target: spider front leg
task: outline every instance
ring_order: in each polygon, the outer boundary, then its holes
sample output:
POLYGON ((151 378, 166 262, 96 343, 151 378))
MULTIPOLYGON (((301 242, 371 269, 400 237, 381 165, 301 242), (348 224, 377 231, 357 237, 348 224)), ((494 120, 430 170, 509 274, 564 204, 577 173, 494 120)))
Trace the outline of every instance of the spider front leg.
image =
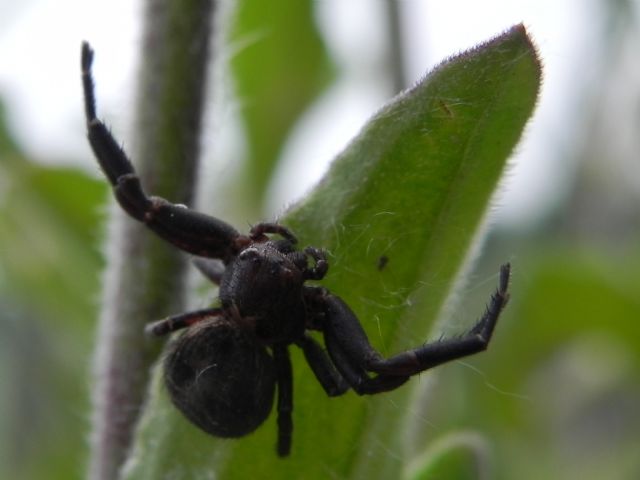
POLYGON ((352 311, 339 297, 326 293, 320 301, 324 304, 325 319, 323 329, 328 351, 337 369, 358 394, 373 394, 395 389, 406 381, 412 376, 435 366, 485 350, 489 343, 496 323, 502 310, 508 301, 508 285, 510 273, 509 263, 501 267, 499 285, 482 317, 469 332, 460 337, 433 342, 385 359, 371 346, 365 333, 352 311), (372 378, 366 372, 372 372, 378 375, 372 378))
POLYGON ((250 231, 249 237, 255 241, 262 241, 267 240, 266 234, 277 234, 288 240, 292 244, 297 244, 297 237, 286 227, 274 222, 262 222, 253 226, 250 231))
POLYGON ((86 41, 82 44, 81 63, 88 140, 101 167, 113 187, 115 196, 122 208, 132 217, 144 223, 159 236, 183 250, 196 255, 221 259, 228 262, 242 247, 250 242, 249 238, 241 235, 231 226, 220 220, 172 203, 158 197, 147 196, 131 162, 103 122, 96 117, 96 106, 92 73, 93 51, 86 41))

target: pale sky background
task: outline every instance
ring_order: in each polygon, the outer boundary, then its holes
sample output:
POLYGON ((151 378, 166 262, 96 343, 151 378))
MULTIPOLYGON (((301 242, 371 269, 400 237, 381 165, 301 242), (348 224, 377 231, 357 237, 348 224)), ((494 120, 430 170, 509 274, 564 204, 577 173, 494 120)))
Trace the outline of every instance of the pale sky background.
MULTIPOLYGON (((38 160, 79 164, 99 175, 85 139, 79 73, 79 49, 81 40, 89 39, 97 53, 95 68, 100 114, 126 144, 132 133, 128 130, 132 113, 132 99, 136 88, 134 70, 140 36, 141 2, 128 0, 99 1, 95 0, 0 0, 0 96, 7 106, 11 129, 25 151, 38 160)), ((544 63, 544 84, 537 111, 515 155, 496 209, 497 221, 510 224, 524 224, 539 217, 556 199, 575 167, 559 155, 569 125, 578 125, 580 96, 593 80, 597 68, 590 53, 595 49, 596 36, 591 28, 599 14, 597 0, 505 0, 463 1, 397 0, 401 3, 408 60, 407 76, 413 82, 445 58, 495 36, 514 24, 523 22, 536 43, 544 63)), ((328 163, 360 129, 363 124, 388 98, 388 94, 370 73, 384 44, 381 0, 317 0, 317 18, 331 51, 341 69, 339 81, 307 112, 286 150, 281 170, 288 173, 280 177, 272 187, 271 209, 276 212, 302 194, 319 178, 328 163), (280 187, 293 177, 297 181, 286 189, 280 187), (303 155, 305 163, 296 162, 303 155)), ((216 132, 217 141, 227 138, 233 143, 233 132, 216 132)))

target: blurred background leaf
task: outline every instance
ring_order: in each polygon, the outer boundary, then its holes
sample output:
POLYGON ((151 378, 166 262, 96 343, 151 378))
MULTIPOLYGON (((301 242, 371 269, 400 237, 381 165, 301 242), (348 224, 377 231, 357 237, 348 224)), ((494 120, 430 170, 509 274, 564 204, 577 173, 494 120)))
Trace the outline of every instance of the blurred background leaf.
POLYGON ((229 64, 245 129, 247 151, 240 177, 236 183, 243 187, 239 192, 243 200, 240 208, 260 217, 264 210, 262 206, 267 188, 277 165, 282 148, 297 118, 321 92, 333 77, 332 66, 314 20, 314 3, 309 1, 291 0, 279 0, 275 6, 272 2, 258 2, 251 0, 240 0, 231 16, 233 20, 228 39, 233 54, 229 64))
POLYGON ((27 159, 8 136, 3 110, 0 119, 0 219, 0 298, 3 306, 0 312, 0 403, 4 412, 0 417, 0 478, 32 478, 67 479, 77 476, 79 467, 77 452, 84 452, 86 441, 88 398, 88 361, 93 343, 93 320, 97 315, 95 297, 98 291, 100 272, 103 267, 98 247, 101 240, 100 213, 106 194, 104 182, 90 178, 76 169, 60 167, 44 167, 27 159))
POLYGON ((591 248, 577 249, 552 243, 520 257, 513 281, 514 296, 489 354, 474 359, 473 365, 465 361, 445 366, 439 371, 438 388, 433 390, 428 403, 429 418, 437 419, 437 430, 444 432, 465 428, 481 432, 490 446, 489 451, 490 478, 632 479, 640 472, 640 460, 637 454, 640 417, 635 410, 640 398, 638 379, 640 374, 640 331, 636 322, 640 313, 640 275, 638 249, 612 256, 591 248))

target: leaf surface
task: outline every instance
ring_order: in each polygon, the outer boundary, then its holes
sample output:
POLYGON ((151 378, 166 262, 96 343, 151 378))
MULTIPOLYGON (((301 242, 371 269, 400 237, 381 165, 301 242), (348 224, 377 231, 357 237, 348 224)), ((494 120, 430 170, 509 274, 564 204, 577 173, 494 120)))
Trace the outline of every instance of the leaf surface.
MULTIPOLYGON (((423 343, 441 313, 456 278, 477 241, 478 232, 506 164, 535 105, 540 82, 540 62, 523 26, 518 25, 492 40, 442 63, 414 87, 403 93, 378 112, 337 159, 319 185, 281 221, 297 233, 302 244, 326 248, 330 254, 330 270, 322 284, 343 298, 357 313, 374 346, 386 356, 423 343)), ((251 478, 268 473, 270 478, 397 478, 414 453, 408 435, 415 418, 409 403, 413 389, 409 385, 391 393, 370 397, 357 397, 352 391, 339 398, 327 398, 297 349, 293 347, 295 402, 293 451, 286 461, 275 456, 275 414, 256 433, 235 442, 206 438, 168 407, 165 392, 157 389, 141 426, 139 440, 127 478, 180 478, 180 470, 188 468, 190 478, 210 478, 215 470, 220 478, 251 478), (188 448, 187 461, 192 463, 187 466, 179 454, 188 448), (178 425, 178 437, 169 425, 178 425)))

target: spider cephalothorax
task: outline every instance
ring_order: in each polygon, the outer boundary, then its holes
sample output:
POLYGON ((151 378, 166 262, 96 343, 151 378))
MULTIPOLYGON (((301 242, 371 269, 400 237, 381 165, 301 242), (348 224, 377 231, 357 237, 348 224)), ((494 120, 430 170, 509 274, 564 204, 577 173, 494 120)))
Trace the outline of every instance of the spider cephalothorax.
POLYGON ((260 223, 245 236, 223 221, 146 194, 131 163, 102 121, 97 120, 91 67, 94 51, 84 42, 81 60, 88 139, 99 164, 112 185, 116 199, 127 213, 145 224, 158 235, 175 246, 198 257, 195 263, 206 276, 219 286, 220 306, 180 314, 149 324, 147 331, 155 335, 163 335, 184 328, 185 332, 170 344, 165 360, 165 382, 172 401, 189 420, 208 433, 221 437, 240 437, 253 431, 266 420, 277 394, 278 430, 277 452, 281 456, 289 455, 292 435, 292 370, 288 348, 293 344, 300 348, 316 378, 329 396, 341 395, 350 388, 359 394, 375 394, 395 389, 420 372, 443 363, 482 351, 487 347, 500 313, 508 301, 509 264, 501 266, 499 285, 483 315, 469 332, 461 336, 425 344, 386 359, 372 347, 356 316, 345 302, 325 288, 305 284, 306 280, 321 280, 328 271, 325 253, 314 246, 297 251, 295 235, 284 226, 274 223, 260 223), (308 334, 311 329, 322 333, 326 350, 308 334))

